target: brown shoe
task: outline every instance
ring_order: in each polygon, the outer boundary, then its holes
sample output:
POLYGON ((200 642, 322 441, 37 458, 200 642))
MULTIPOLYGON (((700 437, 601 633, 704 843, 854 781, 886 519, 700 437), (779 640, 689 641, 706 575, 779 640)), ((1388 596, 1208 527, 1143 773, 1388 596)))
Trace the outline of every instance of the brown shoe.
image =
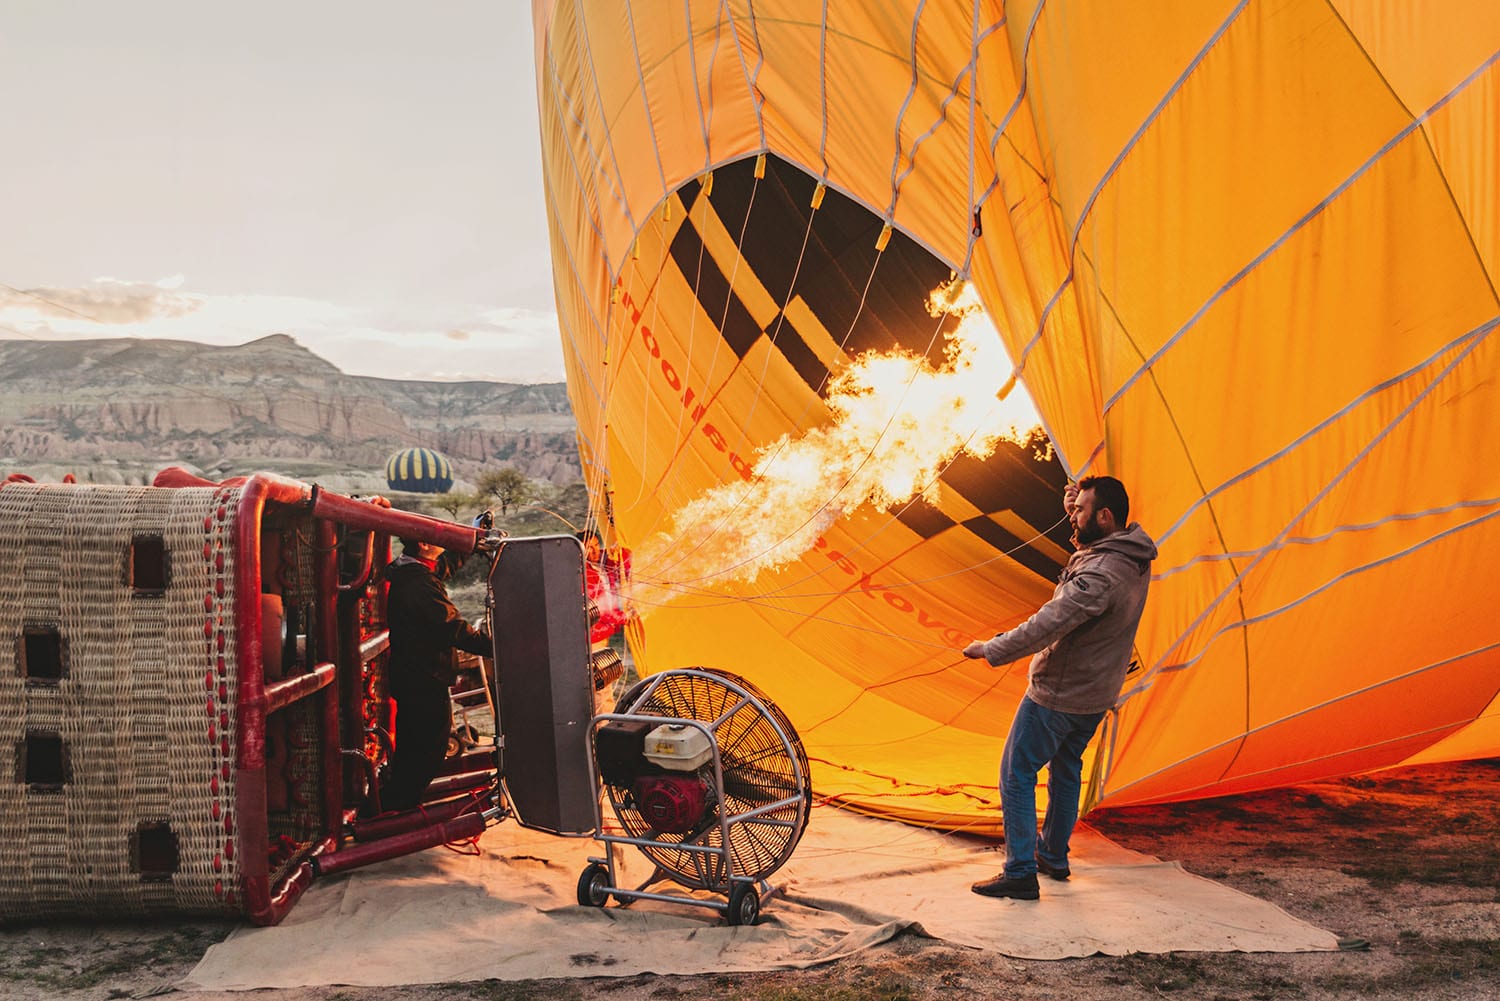
POLYGON ((993 878, 972 884, 971 888, 974 893, 988 897, 1033 900, 1039 899, 1039 885, 1035 874, 1022 877, 1008 878, 1002 873, 993 878))
POLYGON ((1058 881, 1064 881, 1070 878, 1070 869, 1066 864, 1060 867, 1054 866, 1038 855, 1035 860, 1039 873, 1058 881))

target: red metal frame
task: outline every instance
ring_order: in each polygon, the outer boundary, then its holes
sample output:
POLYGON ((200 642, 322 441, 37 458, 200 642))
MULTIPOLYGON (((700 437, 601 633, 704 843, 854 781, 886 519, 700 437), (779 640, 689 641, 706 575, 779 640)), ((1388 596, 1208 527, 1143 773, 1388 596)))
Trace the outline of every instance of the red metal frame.
POLYGON ((353 836, 356 841, 373 842, 441 822, 445 822, 464 814, 483 811, 493 806, 493 790, 477 790, 472 794, 449 800, 428 803, 417 809, 382 816, 366 820, 355 820, 351 826, 353 836))
POLYGON ((353 845, 334 853, 320 856, 312 863, 317 875, 329 875, 444 844, 471 839, 483 833, 487 823, 483 815, 477 812, 462 815, 450 821, 441 821, 374 841, 353 845))
MULTIPOLYGON (((274 924, 281 920, 315 876, 473 836, 484 827, 484 820, 471 815, 451 822, 439 817, 385 840, 362 845, 353 856, 339 846, 346 817, 343 806, 343 745, 340 738, 340 703, 356 697, 367 644, 358 641, 358 627, 341 626, 336 543, 338 525, 386 536, 418 537, 464 555, 475 550, 479 534, 472 528, 333 494, 299 482, 259 472, 244 482, 237 512, 235 586, 238 621, 235 642, 239 668, 238 714, 236 732, 236 807, 242 895, 246 913, 256 924, 274 924), (315 520, 314 584, 319 612, 315 648, 319 660, 308 673, 266 685, 263 670, 260 551, 262 522, 268 504, 303 509, 315 520), (323 775, 322 834, 304 861, 273 887, 269 879, 266 761, 266 725, 268 714, 313 694, 320 696, 323 775)), ((184 476, 160 485, 201 485, 184 476)), ((361 721, 357 736, 361 748, 363 737, 361 721)))

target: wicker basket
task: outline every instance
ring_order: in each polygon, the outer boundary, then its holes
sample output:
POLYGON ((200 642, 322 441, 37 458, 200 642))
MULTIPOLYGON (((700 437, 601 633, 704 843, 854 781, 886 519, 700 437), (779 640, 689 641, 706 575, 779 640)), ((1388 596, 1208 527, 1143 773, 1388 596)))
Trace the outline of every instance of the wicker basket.
MULTIPOLYGON (((13 762, 0 789, 0 922, 69 915, 140 915, 156 913, 226 913, 275 920, 266 907, 338 819, 324 792, 329 754, 337 761, 337 733, 327 734, 319 698, 297 698, 275 714, 258 713, 253 734, 242 732, 243 698, 265 698, 264 657, 247 664, 240 625, 261 626, 260 596, 247 617, 244 583, 257 581, 263 553, 275 548, 276 576, 261 585, 289 607, 316 608, 312 519, 289 508, 248 505, 261 523, 244 532, 244 486, 171 488, 11 483, 0 490, 0 650, 0 739, 13 762), (242 552, 248 538, 261 540, 254 552, 242 552)), ((276 673, 306 672, 310 665, 284 664, 273 650, 276 673)))

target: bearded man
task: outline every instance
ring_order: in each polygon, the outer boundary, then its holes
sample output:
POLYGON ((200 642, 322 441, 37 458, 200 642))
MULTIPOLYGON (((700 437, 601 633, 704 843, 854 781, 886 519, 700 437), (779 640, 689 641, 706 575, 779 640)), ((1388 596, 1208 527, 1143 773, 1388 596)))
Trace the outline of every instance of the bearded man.
POLYGON ((1074 527, 1074 551, 1050 600, 1025 622, 988 640, 968 643, 963 655, 1000 667, 1031 653, 1029 683, 1010 728, 1001 761, 999 782, 1006 846, 1004 871, 971 887, 974 892, 986 896, 1030 900, 1039 899, 1038 871, 1058 881, 1069 878, 1068 844, 1078 816, 1083 752, 1104 716, 1119 696, 1132 655, 1134 639, 1145 603, 1156 546, 1139 524, 1128 523, 1129 501, 1123 484, 1113 477, 1095 475, 1065 488, 1064 507, 1074 527), (1035 786, 1043 766, 1049 770, 1048 805, 1038 845, 1035 786))

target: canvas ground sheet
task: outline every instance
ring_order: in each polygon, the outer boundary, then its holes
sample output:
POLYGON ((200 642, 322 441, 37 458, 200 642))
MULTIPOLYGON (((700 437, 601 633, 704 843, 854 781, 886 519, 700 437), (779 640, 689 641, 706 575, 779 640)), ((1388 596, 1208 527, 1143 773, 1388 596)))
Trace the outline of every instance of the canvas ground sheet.
MULTIPOLYGON (((1045 959, 1138 952, 1201 951, 1308 951, 1337 949, 1337 938, 1264 901, 1191 874, 1177 864, 1126 850, 1081 824, 1074 840, 1071 881, 1042 880, 1041 901, 992 900, 971 893, 969 885, 998 871, 1004 854, 993 841, 925 830, 819 807, 792 859, 768 881, 780 891, 765 901, 758 925, 731 928, 716 909, 648 900, 596 908, 577 905, 577 877, 603 846, 596 840, 557 838, 505 823, 486 831, 475 857, 436 848, 316 882, 278 927, 241 927, 209 950, 181 987, 227 990, 325 985, 382 986, 481 980, 743 972, 801 968, 852 955, 907 931, 1018 958, 1045 959)), ((635 847, 620 846, 620 886, 633 889, 652 874, 651 864, 635 847)), ((673 894, 685 892, 667 880, 651 888, 673 894)))

